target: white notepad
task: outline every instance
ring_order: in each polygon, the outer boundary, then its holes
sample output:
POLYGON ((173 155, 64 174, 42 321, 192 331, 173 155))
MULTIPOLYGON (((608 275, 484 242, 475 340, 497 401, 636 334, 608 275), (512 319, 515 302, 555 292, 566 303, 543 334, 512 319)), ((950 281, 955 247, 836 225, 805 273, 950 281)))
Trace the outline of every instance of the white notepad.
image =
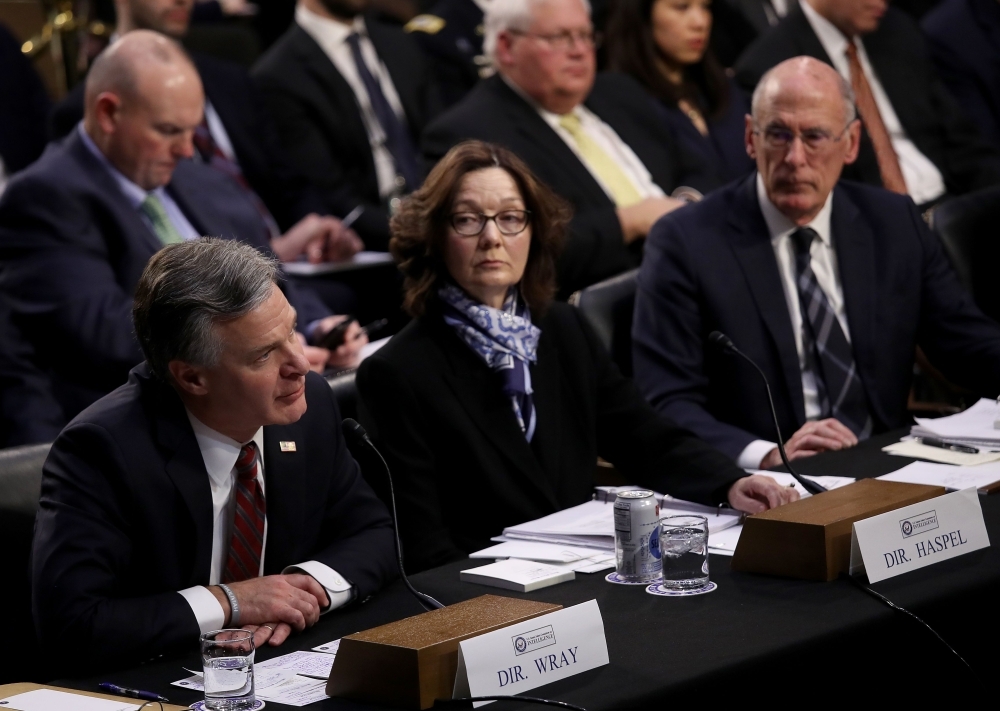
POLYGON ((20 711, 65 711, 71 709, 75 711, 133 711, 140 706, 134 702, 103 699, 49 689, 37 689, 4 699, 2 708, 20 711))
POLYGON ((575 572, 550 565, 533 561, 517 559, 510 559, 460 572, 460 579, 465 582, 471 582, 519 592, 528 592, 575 579, 575 572))

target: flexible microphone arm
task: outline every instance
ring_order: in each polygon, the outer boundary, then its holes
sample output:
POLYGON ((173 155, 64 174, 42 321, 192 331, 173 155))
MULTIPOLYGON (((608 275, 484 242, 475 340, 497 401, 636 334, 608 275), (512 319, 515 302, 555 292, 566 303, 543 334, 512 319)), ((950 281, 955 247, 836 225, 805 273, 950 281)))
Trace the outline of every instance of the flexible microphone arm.
POLYGON ((709 334, 708 341, 725 352, 740 356, 750 364, 759 374, 765 385, 777 437, 777 445, 782 461, 794 479, 804 487, 810 494, 817 494, 828 490, 825 487, 798 474, 791 465, 786 453, 768 379, 755 361, 738 349, 730 338, 720 331, 714 331, 709 334))
POLYGON ((393 522, 395 551, 400 576, 408 590, 415 596, 427 611, 443 608, 444 605, 432 597, 416 590, 410 582, 404 570, 402 551, 397 517, 396 502, 392 477, 388 466, 384 458, 371 441, 365 429, 355 420, 351 418, 345 418, 342 424, 342 429, 346 439, 352 442, 368 448, 376 454, 381 461, 388 480, 393 522))

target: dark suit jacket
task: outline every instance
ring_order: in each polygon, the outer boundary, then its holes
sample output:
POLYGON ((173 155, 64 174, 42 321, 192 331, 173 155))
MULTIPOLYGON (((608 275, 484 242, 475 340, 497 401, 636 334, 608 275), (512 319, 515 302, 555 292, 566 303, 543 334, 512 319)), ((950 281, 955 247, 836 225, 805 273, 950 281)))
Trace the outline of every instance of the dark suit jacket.
MULTIPOLYGON (((1000 153, 982 139, 935 73, 919 28, 913 19, 900 11, 890 7, 877 30, 862 39, 872 66, 888 96, 907 135, 917 147, 942 173, 948 193, 961 194, 1000 182, 1000 153)), ((736 64, 737 81, 750 92, 765 72, 782 61, 796 56, 807 55, 830 64, 831 62, 801 8, 795 8, 782 22, 756 41, 736 64)), ((874 150, 865 131, 857 161, 844 169, 843 178, 879 185, 881 181, 874 150)))
MULTIPOLYGON (((38 162, 12 180, 0 201, 0 290, 11 300, 15 324, 33 346, 40 365, 49 371, 68 418, 126 381, 129 370, 144 359, 133 334, 131 314, 133 293, 148 259, 163 246, 122 193, 114 178, 74 132, 61 143, 51 145, 38 162)), ((167 189, 197 231, 202 234, 245 241, 270 254, 268 236, 247 195, 235 182, 212 168, 190 161, 179 162, 167 189)), ((288 284, 286 290, 303 326, 330 313, 315 294, 288 284)))
MULTIPOLYGON (((751 366, 708 345, 705 339, 715 329, 728 334, 739 348, 758 363, 771 383, 782 434, 787 438, 805 423, 801 373, 789 314, 768 230, 756 199, 755 178, 735 182, 694 205, 659 220, 649 237, 638 281, 633 328, 634 375, 640 390, 660 413, 685 426, 734 459, 754 439, 776 440, 763 383, 751 366)), ((878 188, 842 181, 834 190, 831 224, 855 361, 866 390, 876 431, 905 426, 909 421, 906 408, 916 345, 951 380, 993 397, 1000 391, 1000 327, 981 313, 958 280, 937 239, 927 228, 909 199, 878 188)))
MULTIPOLYGON (((355 205, 362 204, 367 208, 357 223, 369 249, 386 249, 388 242, 388 214, 380 198, 374 162, 360 109, 353 91, 315 40, 296 23, 255 65, 253 73, 276 124, 289 161, 316 185, 333 191, 347 186, 346 193, 355 205)), ((389 73, 401 101, 415 147, 423 127, 440 110, 440 98, 433 82, 429 63, 414 40, 398 27, 367 18, 366 23, 370 39, 389 73)))
MULTIPOLYGON (((193 612, 178 590, 209 583, 213 538, 212 497, 205 463, 181 401, 171 387, 152 378, 145 364, 132 370, 127 383, 80 414, 58 437, 45 463, 33 545, 32 580, 33 616, 43 647, 74 638, 86 652, 72 661, 95 668, 136 662, 197 644, 199 629, 193 612)), ((340 434, 340 415, 331 390, 323 378, 311 373, 306 378, 307 411, 296 424, 265 426, 263 453, 268 529, 264 560, 265 575, 279 574, 287 566, 314 559, 332 568, 354 585, 362 600, 395 576, 393 533, 387 510, 365 483, 340 434), (281 452, 278 443, 287 440, 297 442, 296 452, 281 452)))
POLYGON ((556 302, 537 324, 542 329, 537 362, 530 370, 537 416, 536 432, 530 445, 520 429, 497 375, 445 324, 436 305, 424 316, 413 321, 380 351, 364 361, 357 375, 362 417, 394 473, 407 568, 417 570, 438 565, 484 547, 507 526, 530 520, 590 500, 597 455, 611 461, 626 478, 681 498, 713 504, 725 501, 729 486, 744 474, 718 453, 651 410, 628 379, 622 376, 586 322, 573 307, 556 302))
MULTIPOLYGON (((193 51, 191 57, 200 75, 206 96, 223 124, 246 180, 268 208, 283 231, 310 213, 346 215, 353 206, 345 208, 336 194, 324 195, 302 175, 291 168, 278 139, 276 128, 264 108, 262 100, 247 71, 239 65, 193 51)), ((52 111, 50 131, 54 138, 60 138, 70 133, 84 116, 84 84, 80 82, 52 111)))
POLYGON ((3 160, 5 172, 10 175, 26 167, 40 156, 45 147, 46 139, 44 124, 45 115, 49 110, 50 102, 46 89, 31 63, 21 52, 21 44, 0 22, 0 116, 0 156, 3 160))
POLYGON ((464 97, 478 81, 480 67, 475 61, 483 53, 483 10, 472 0, 438 0, 428 11, 428 15, 420 15, 405 26, 405 30, 409 33, 432 61, 435 75, 445 106, 451 106, 464 97))
MULTIPOLYGON (((575 207, 569 240, 558 264, 560 295, 565 297, 574 291, 637 266, 640 253, 624 244, 614 203, 575 154, 527 101, 510 88, 501 77, 495 76, 482 82, 462 101, 436 120, 423 135, 423 152, 432 164, 462 140, 475 139, 496 143, 511 150, 527 163, 536 176, 575 207)), ((599 74, 584 105, 607 123, 643 162, 657 185, 668 195, 679 185, 689 185, 705 192, 718 184, 708 168, 676 144, 669 127, 665 109, 647 94, 634 79, 624 74, 599 74)))
POLYGON ((983 136, 1000 149, 1000 5, 994 0, 946 0, 925 16, 921 23, 934 64, 945 85, 983 136))

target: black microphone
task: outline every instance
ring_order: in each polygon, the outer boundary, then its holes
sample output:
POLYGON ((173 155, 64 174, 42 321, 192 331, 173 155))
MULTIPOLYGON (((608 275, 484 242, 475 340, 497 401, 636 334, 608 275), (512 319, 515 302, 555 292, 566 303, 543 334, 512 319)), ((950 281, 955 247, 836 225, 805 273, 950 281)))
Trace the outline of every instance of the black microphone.
POLYGON ((394 532, 394 539, 397 561, 400 576, 408 590, 414 595, 426 610, 443 609, 444 605, 432 597, 416 590, 409 581, 404 569, 402 551, 397 517, 396 504, 392 477, 388 466, 384 458, 371 441, 365 429, 355 420, 351 418, 345 418, 342 423, 342 429, 346 439, 353 443, 367 447, 376 454, 381 461, 388 480, 394 532))
POLYGON ((799 483, 811 494, 817 494, 828 490, 825 487, 798 474, 791 465, 786 453, 769 383, 764 373, 755 361, 738 349, 730 338, 725 334, 719 331, 714 331, 709 334, 708 339, 710 343, 726 352, 740 356, 750 364, 759 374, 765 385, 777 437, 777 444, 782 461, 795 480, 799 483))

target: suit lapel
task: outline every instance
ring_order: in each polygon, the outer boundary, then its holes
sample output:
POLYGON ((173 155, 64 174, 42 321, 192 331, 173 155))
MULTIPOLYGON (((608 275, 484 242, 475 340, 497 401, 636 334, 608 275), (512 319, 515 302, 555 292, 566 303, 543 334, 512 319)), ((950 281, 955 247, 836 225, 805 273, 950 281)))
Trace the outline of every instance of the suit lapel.
POLYGON ((303 430, 299 423, 280 426, 276 425, 264 427, 264 467, 265 493, 268 527, 264 564, 266 574, 277 574, 294 559, 302 512, 306 510, 303 499, 306 494, 304 486, 304 474, 310 454, 303 430), (281 451, 281 442, 295 442, 295 451, 281 451))
POLYGON ((811 56, 833 66, 832 62, 801 8, 797 5, 789 11, 785 19, 792 28, 790 35, 796 37, 801 55, 811 56))
POLYGON ((755 172, 741 187, 730 215, 729 224, 733 231, 732 247, 751 292, 759 314, 766 325, 778 354, 787 389, 790 395, 797 422, 805 422, 804 398, 802 390, 802 377, 790 318, 781 279, 767 227, 757 201, 755 172), (752 216, 748 221, 743 218, 748 215, 752 216))
MULTIPOLYGON (((504 457, 511 461, 513 468, 521 482, 540 495, 554 508, 558 508, 558 502, 550 480, 518 425, 510 403, 503 395, 498 378, 461 340, 442 320, 433 326, 444 331, 438 335, 449 367, 445 374, 445 379, 460 404, 484 435, 504 457)), ((537 426, 542 429, 541 418, 537 426)))

